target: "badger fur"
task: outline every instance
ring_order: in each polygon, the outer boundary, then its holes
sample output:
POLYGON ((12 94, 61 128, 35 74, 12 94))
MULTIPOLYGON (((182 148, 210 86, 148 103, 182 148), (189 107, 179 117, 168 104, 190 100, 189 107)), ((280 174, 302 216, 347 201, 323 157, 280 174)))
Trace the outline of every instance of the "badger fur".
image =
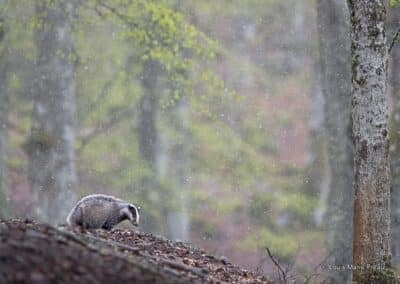
POLYGON ((93 194, 85 197, 80 200, 71 211, 67 218, 67 224, 70 226, 79 226, 86 229, 93 229, 100 228, 110 230, 116 225, 125 220, 129 220, 134 226, 138 226, 139 222, 139 213, 137 207, 125 201, 112 196, 101 194, 93 194))

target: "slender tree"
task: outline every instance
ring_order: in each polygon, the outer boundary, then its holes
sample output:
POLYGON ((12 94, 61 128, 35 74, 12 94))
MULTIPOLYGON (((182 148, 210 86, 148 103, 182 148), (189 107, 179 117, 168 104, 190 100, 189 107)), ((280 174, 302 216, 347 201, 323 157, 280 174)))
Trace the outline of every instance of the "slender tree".
MULTIPOLYGON (((2 18, 0 18, 0 44, 4 45, 0 56, 0 218, 10 216, 10 211, 9 196, 7 180, 7 167, 6 163, 7 159, 7 126, 10 102, 9 104, 9 95, 7 91, 8 84, 9 58, 11 57, 9 52, 5 45, 6 29, 5 24, 5 20, 2 18)), ((4 1, 0 1, 0 5, 4 5, 4 1)))
POLYGON ((323 225, 326 214, 326 210, 328 199, 328 195, 330 191, 330 176, 326 150, 326 132, 324 127, 325 113, 324 109, 325 101, 321 88, 320 68, 319 64, 320 60, 318 60, 318 65, 315 61, 313 73, 313 82, 311 90, 309 122, 308 121, 309 133, 309 141, 308 158, 306 172, 306 176, 307 178, 304 184, 307 193, 314 197, 319 196, 319 205, 314 214, 315 218, 315 223, 319 226, 323 225))
POLYGON ((389 233, 390 223, 389 201, 390 197, 389 164, 388 111, 385 95, 386 89, 387 61, 387 52, 385 28, 386 12, 383 0, 348 0, 351 20, 351 43, 352 63, 353 133, 355 174, 354 230, 353 251, 353 264, 361 269, 354 270, 354 280, 358 283, 371 283, 372 279, 377 283, 387 280, 382 270, 374 269, 373 265, 385 266, 389 264, 390 258, 389 233))
MULTIPOLYGON (((318 22, 322 78, 322 88, 325 100, 325 125, 327 141, 327 152, 331 175, 326 217, 330 255, 328 263, 334 265, 345 265, 352 262, 352 236, 353 196, 353 162, 351 134, 351 99, 350 40, 349 19, 345 0, 318 0, 317 4, 318 22)), ((350 271, 334 271, 332 275, 338 283, 344 283, 349 279, 350 271)))
POLYGON ((7 168, 6 164, 6 160, 7 121, 9 105, 9 100, 7 92, 7 66, 4 51, 4 53, 0 55, 0 119, 0 218, 5 217, 9 214, 8 190, 7 185, 6 176, 7 168))
POLYGON ((32 117, 31 135, 26 148, 29 158, 28 170, 35 214, 39 218, 53 224, 64 221, 67 213, 76 201, 75 187, 76 183, 75 158, 74 146, 75 140, 75 71, 73 59, 73 43, 71 35, 71 22, 74 10, 73 1, 36 1, 36 11, 40 25, 35 35, 38 52, 37 65, 37 76, 34 82, 34 103, 32 117))
MULTIPOLYGON (((159 136, 157 124, 157 120, 159 109, 159 87, 160 65, 157 61, 151 60, 146 60, 143 65, 142 78, 141 82, 142 88, 142 94, 140 98, 139 104, 137 124, 137 134, 139 145, 139 153, 142 160, 149 170, 149 174, 143 179, 142 184, 146 198, 158 191, 160 187, 158 178, 157 169, 159 149, 159 136)), ((155 219, 145 213, 144 212, 142 226, 145 231, 159 233, 160 226, 155 219)))
POLYGON ((158 109, 158 97, 157 90, 160 66, 156 61, 148 60, 144 63, 142 81, 143 90, 143 94, 141 97, 139 107, 138 126, 139 150, 143 161, 145 161, 152 170, 156 170, 156 162, 158 147, 158 137, 156 121, 158 109))
MULTIPOLYGON (((390 197, 391 219, 391 242, 392 264, 398 266, 400 265, 400 147, 399 143, 400 127, 400 46, 397 44, 393 46, 390 54, 391 58, 391 74, 390 82, 393 92, 392 96, 393 98, 393 107, 391 119, 391 124, 390 135, 391 145, 390 149, 391 161, 390 165, 391 169, 391 193, 390 197)), ((394 8, 390 14, 389 25, 391 32, 394 35, 399 26, 400 12, 400 8, 394 8)))
POLYGON ((160 179, 169 181, 170 186, 171 204, 166 207, 166 231, 167 237, 174 240, 189 241, 189 222, 187 184, 189 148, 188 122, 188 107, 185 98, 181 98, 172 108, 165 111, 163 117, 168 125, 160 131, 160 154, 159 171, 160 179))
MULTIPOLYGON (((184 241, 188 240, 189 221, 187 209, 186 178, 187 160, 187 147, 185 146, 187 134, 186 117, 187 109, 183 99, 178 101, 174 107, 163 112, 163 120, 167 121, 167 125, 159 128, 159 94, 161 87, 159 83, 161 72, 161 65, 155 61, 149 60, 144 63, 142 84, 144 92, 139 103, 138 135, 139 141, 139 149, 142 160, 146 162, 151 172, 151 180, 147 180, 145 186, 147 190, 161 190, 160 194, 170 196, 171 200, 165 202, 164 214, 165 232, 168 237, 172 239, 178 239, 184 241), (164 181, 168 186, 159 186, 164 181), (172 132, 174 136, 170 136, 172 132)), ((157 229, 145 215, 144 229, 151 231, 157 229)))

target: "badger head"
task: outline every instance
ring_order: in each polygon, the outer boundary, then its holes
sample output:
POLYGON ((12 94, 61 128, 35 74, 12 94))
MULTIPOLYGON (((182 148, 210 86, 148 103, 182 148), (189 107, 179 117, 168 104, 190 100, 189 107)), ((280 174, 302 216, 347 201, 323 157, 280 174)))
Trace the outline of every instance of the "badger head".
POLYGON ((123 220, 129 220, 132 224, 134 226, 138 226, 139 224, 139 212, 137 207, 131 204, 127 204, 123 206, 120 211, 122 221, 123 220))

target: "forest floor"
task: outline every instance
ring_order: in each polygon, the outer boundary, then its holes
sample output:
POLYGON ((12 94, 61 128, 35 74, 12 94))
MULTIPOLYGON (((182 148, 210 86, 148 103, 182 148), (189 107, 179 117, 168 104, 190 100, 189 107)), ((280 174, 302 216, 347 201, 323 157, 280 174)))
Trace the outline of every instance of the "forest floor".
POLYGON ((71 231, 64 227, 56 228, 30 220, 15 220, 0 220, 0 283, 138 283, 267 283, 271 283, 266 279, 230 263, 227 259, 215 257, 202 250, 181 242, 174 242, 163 238, 133 230, 115 229, 111 231, 98 230, 84 231, 77 230, 71 231))

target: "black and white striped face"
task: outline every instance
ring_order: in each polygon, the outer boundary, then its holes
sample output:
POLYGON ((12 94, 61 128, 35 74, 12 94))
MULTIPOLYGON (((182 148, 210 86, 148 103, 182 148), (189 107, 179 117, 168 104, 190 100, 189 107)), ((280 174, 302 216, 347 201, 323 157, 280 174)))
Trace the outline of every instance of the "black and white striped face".
POLYGON ((133 224, 131 225, 138 226, 139 224, 139 214, 138 210, 135 205, 129 204, 128 205, 123 208, 122 208, 121 212, 126 219, 131 220, 129 221, 133 224))

